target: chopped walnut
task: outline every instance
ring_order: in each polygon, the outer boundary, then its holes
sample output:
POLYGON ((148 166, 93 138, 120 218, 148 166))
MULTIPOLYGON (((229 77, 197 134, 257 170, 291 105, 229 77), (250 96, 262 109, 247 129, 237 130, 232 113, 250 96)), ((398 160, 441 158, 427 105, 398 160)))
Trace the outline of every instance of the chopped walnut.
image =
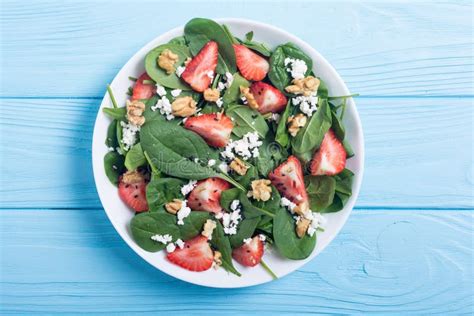
POLYGON ((304 236, 310 226, 311 220, 301 217, 300 217, 296 224, 296 232, 298 237, 301 238, 304 236))
POLYGON ((300 215, 304 215, 305 214, 309 211, 309 207, 308 202, 302 202, 298 204, 293 210, 296 214, 300 215))
POLYGON ((203 230, 201 233, 201 235, 207 237, 209 241, 210 240, 212 239, 212 235, 213 231, 216 227, 216 223, 214 220, 208 219, 205 223, 203 229, 203 230))
POLYGON ((285 89, 288 93, 299 94, 303 94, 304 96, 308 96, 312 94, 317 91, 318 87, 319 87, 320 81, 319 79, 312 76, 309 76, 302 79, 294 79, 292 82, 293 84, 286 87, 285 89))
POLYGON ((238 158, 236 158, 230 163, 229 167, 237 173, 242 176, 246 174, 246 173, 249 168, 243 161, 238 158))
POLYGON ((165 204, 165 208, 167 211, 168 212, 172 214, 175 214, 181 209, 182 205, 182 201, 179 199, 173 199, 172 202, 165 204))
POLYGON ((270 186, 271 182, 270 180, 266 179, 262 179, 258 180, 255 180, 251 182, 252 191, 251 193, 253 198, 256 200, 267 201, 270 199, 272 190, 270 186))
POLYGON ((166 50, 163 50, 158 59, 158 66, 164 70, 169 74, 173 73, 175 70, 175 63, 179 60, 179 56, 168 49, 164 49, 166 50))
POLYGON ((145 176, 140 172, 136 170, 132 170, 134 171, 128 171, 122 175, 122 182, 126 184, 135 184, 141 182, 145 180, 145 176))
POLYGON ((193 115, 196 111, 196 102, 193 98, 189 96, 184 96, 186 97, 180 97, 173 101, 172 104, 172 113, 174 116, 187 117, 193 115))
POLYGON ((304 114, 300 113, 294 116, 290 116, 288 119, 288 132, 289 132, 291 136, 295 137, 301 128, 304 127, 307 121, 307 117, 304 114))
POLYGON ((251 93, 249 88, 248 87, 240 86, 240 90, 241 94, 245 97, 247 101, 249 106, 253 109, 258 109, 259 107, 259 106, 253 94, 251 93))
POLYGON ((215 251, 214 254, 213 261, 215 265, 214 266, 216 270, 219 266, 223 265, 222 264, 222 256, 221 252, 217 251, 215 251))
POLYGON ((204 92, 203 94, 206 101, 212 102, 216 102, 220 97, 220 93, 218 89, 212 88, 207 88, 204 92))
POLYGON ((145 122, 145 118, 143 117, 143 113, 145 109, 145 105, 144 103, 137 100, 133 101, 126 100, 126 104, 127 118, 130 123, 137 126, 142 126, 145 122))

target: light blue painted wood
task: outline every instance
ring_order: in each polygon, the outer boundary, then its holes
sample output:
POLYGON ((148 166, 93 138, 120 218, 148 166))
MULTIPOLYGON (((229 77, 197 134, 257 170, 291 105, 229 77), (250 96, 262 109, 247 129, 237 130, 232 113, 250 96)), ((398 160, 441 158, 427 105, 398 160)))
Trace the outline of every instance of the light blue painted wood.
POLYGON ((298 271, 275 282, 247 289, 224 290, 204 288, 185 283, 163 274, 143 261, 129 249, 112 228, 102 210, 13 211, 3 210, 0 214, 0 246, 3 268, 0 286, 1 299, 0 311, 5 312, 94 312, 168 312, 175 315, 194 312, 200 314, 244 314, 253 313, 273 315, 285 312, 290 315, 300 313, 363 314, 367 313, 418 314, 446 313, 459 314, 472 312, 473 277, 472 248, 473 212, 402 211, 355 211, 341 233, 321 255, 298 271))
POLYGON ((341 2, 283 1, 275 3, 250 1, 223 1, 205 2, 173 1, 172 14, 158 1, 148 1, 142 4, 136 2, 90 1, 73 2, 39 1, 19 7, 17 0, 3 1, 1 13, 2 45, 2 75, 3 83, 2 96, 62 96, 73 97, 82 96, 95 97, 102 96, 105 84, 111 81, 120 68, 136 51, 153 38, 170 29, 183 24, 194 16, 221 17, 239 17, 253 19, 278 26, 302 38, 318 50, 336 67, 352 91, 367 95, 474 95, 472 84, 473 69, 472 54, 473 37, 472 26, 472 7, 457 3, 409 3, 341 2))

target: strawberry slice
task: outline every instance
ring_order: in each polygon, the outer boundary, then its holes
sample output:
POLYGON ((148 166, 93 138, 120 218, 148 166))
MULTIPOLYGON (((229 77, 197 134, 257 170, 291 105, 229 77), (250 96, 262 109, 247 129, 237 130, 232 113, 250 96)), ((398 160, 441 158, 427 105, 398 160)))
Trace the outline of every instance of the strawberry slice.
POLYGON ((264 247, 263 243, 258 236, 254 236, 249 243, 244 243, 241 247, 237 248, 232 251, 232 256, 236 261, 245 266, 253 267, 260 263, 262 257, 264 252, 264 247))
POLYGON ((212 250, 208 243, 207 237, 200 235, 192 239, 185 242, 182 249, 177 247, 175 251, 167 254, 167 259, 173 263, 179 266, 188 270, 198 272, 207 270, 212 267, 213 259, 214 255, 212 250))
POLYGON ((201 50, 187 65, 184 71, 180 77, 189 84, 195 91, 202 92, 208 88, 211 83, 217 64, 218 60, 218 46, 216 42, 210 40, 201 50))
POLYGON ((267 60, 245 46, 243 45, 233 44, 234 50, 235 51, 237 67, 244 78, 248 80, 258 81, 263 80, 266 76, 269 70, 269 64, 267 60))
POLYGON ((251 85, 250 90, 259 106, 258 111, 263 114, 270 112, 276 113, 277 112, 281 112, 285 107, 287 103, 287 99, 285 95, 276 88, 269 84, 262 82, 255 82, 251 85))
POLYGON ((137 80, 134 86, 132 96, 132 101, 134 100, 147 99, 151 98, 156 92, 156 86, 152 84, 144 84, 143 81, 146 80, 152 80, 148 75, 147 73, 143 73, 137 80))
POLYGON ((346 160, 347 155, 341 142, 337 138, 334 132, 330 129, 325 135, 318 151, 314 155, 310 165, 310 171, 312 175, 334 175, 339 173, 345 168, 346 160))
POLYGON ((147 184, 145 178, 142 174, 137 171, 130 171, 127 172, 119 178, 118 191, 119 195, 123 202, 137 212, 143 212, 148 210, 148 204, 146 198, 146 186, 147 184))
POLYGON ((220 204, 220 198, 222 191, 229 189, 231 187, 229 183, 219 178, 209 178, 204 180, 199 181, 196 186, 191 192, 188 198, 187 204, 192 210, 197 211, 205 211, 213 213, 219 213, 223 210, 220 204))
POLYGON ((225 147, 230 140, 230 136, 233 128, 233 123, 231 119, 225 115, 221 113, 212 113, 208 114, 204 114, 199 116, 189 117, 184 124, 185 128, 193 131, 201 136, 209 145, 217 147, 225 147))
POLYGON ((270 173, 268 177, 272 183, 282 195, 294 203, 298 205, 302 202, 308 202, 308 198, 304 183, 303 172, 302 167, 298 159, 294 156, 290 156, 287 161, 278 166, 274 171, 270 173))

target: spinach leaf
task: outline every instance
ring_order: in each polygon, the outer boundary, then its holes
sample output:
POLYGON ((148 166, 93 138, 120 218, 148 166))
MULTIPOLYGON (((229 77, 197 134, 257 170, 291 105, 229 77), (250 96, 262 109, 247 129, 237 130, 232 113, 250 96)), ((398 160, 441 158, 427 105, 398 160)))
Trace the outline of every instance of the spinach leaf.
POLYGON ((157 234, 162 235, 168 234, 172 236, 172 242, 173 242, 180 238, 180 232, 176 223, 176 217, 167 213, 156 213, 144 212, 133 217, 130 224, 132 235, 136 243, 142 248, 147 251, 154 252, 160 251, 167 246, 163 243, 152 240, 151 237, 157 234))
POLYGON ((190 90, 190 86, 180 79, 175 73, 167 74, 165 70, 158 66, 157 60, 161 53, 166 49, 168 49, 179 56, 179 60, 177 61, 175 65, 178 66, 182 65, 187 58, 192 56, 189 50, 186 46, 172 44, 165 44, 157 47, 152 50, 146 55, 145 60, 145 68, 148 75, 155 81, 161 85, 165 87, 173 89, 190 90))
POLYGON ((199 18, 194 18, 187 23, 184 28, 184 35, 189 44, 190 51, 194 55, 198 54, 204 45, 211 40, 217 42, 219 49, 219 60, 216 72, 224 75, 227 70, 232 73, 236 72, 236 58, 232 44, 232 40, 222 27, 217 23, 209 19, 199 18))
POLYGON ((264 232, 267 237, 270 236, 273 241, 273 218, 268 216, 262 216, 257 226, 257 230, 264 232))
POLYGON ((106 175, 111 183, 115 185, 117 185, 119 176, 125 172, 124 161, 124 157, 116 152, 112 151, 107 153, 104 157, 104 167, 106 175))
MULTIPOLYGON (((257 168, 251 165, 247 171, 245 175, 242 176, 238 174, 233 174, 233 178, 240 183, 243 187, 248 188, 249 188, 250 185, 252 181, 258 179, 258 173, 257 168)), ((245 161, 243 162, 248 165, 249 165, 249 163, 245 161)))
POLYGON ((250 49, 253 50, 266 57, 268 57, 271 55, 271 51, 265 43, 263 43, 252 41, 244 41, 243 44, 244 45, 250 49))
POLYGON ((329 94, 327 85, 326 84, 323 80, 319 78, 320 80, 320 86, 319 84, 317 95, 322 98, 326 98, 327 99, 329 94))
POLYGON ((352 194, 352 188, 353 178, 354 174, 348 169, 344 169, 341 173, 332 177, 336 180, 335 193, 334 198, 332 203, 323 210, 319 211, 322 213, 336 212, 342 210, 345 205, 352 194))
POLYGON ((118 108, 103 108, 103 112, 111 118, 113 119, 120 120, 125 120, 126 116, 126 109, 125 107, 122 107, 118 108))
POLYGON ((335 110, 331 110, 332 125, 331 127, 335 134, 337 138, 341 141, 343 141, 345 137, 345 130, 343 125, 336 113, 335 110))
POLYGON ((234 127, 232 131, 237 137, 243 137, 246 133, 251 132, 257 132, 260 137, 264 139, 269 129, 269 128, 265 120, 261 114, 247 106, 241 105, 237 105, 235 106, 231 106, 226 112, 227 115, 234 119, 234 127))
POLYGON ((169 41, 168 44, 179 45, 183 46, 187 46, 186 41, 184 36, 177 36, 169 41))
POLYGON ((295 221, 289 212, 285 208, 280 208, 277 212, 273 222, 273 234, 275 245, 281 254, 288 259, 301 260, 310 256, 316 245, 316 233, 311 237, 305 234, 301 239, 296 234, 295 225, 295 221))
POLYGON ((122 121, 118 120, 116 126, 116 138, 118 142, 118 144, 122 153, 125 154, 127 151, 122 141, 123 137, 123 130, 121 124, 122 121))
POLYGON ((236 188, 231 188, 233 189, 229 189, 222 192, 220 198, 220 205, 226 210, 230 212, 231 211, 230 206, 232 202, 232 201, 237 200, 239 199, 241 191, 240 190, 236 188))
POLYGON ((249 87, 251 83, 244 78, 238 73, 233 74, 233 79, 232 83, 229 88, 227 88, 222 98, 223 102, 227 105, 233 103, 237 103, 240 98, 240 86, 249 87))
POLYGON ((280 120, 278 123, 277 128, 275 135, 275 141, 285 148, 289 145, 290 136, 287 129, 287 123, 288 119, 290 116, 293 109, 289 100, 284 111, 281 115, 280 120))
POLYGON ((271 210, 269 210, 265 209, 266 204, 265 203, 267 202, 262 202, 260 203, 257 201, 252 202, 247 196, 246 192, 241 192, 239 198, 240 201, 242 205, 243 211, 245 218, 252 218, 259 217, 262 215, 266 215, 271 217, 275 216, 274 215, 271 210))
POLYGON ((354 156, 354 152, 350 144, 347 140, 348 139, 344 139, 344 141, 342 142, 345 152, 346 150, 347 158, 350 158, 354 156))
POLYGON ((107 130, 107 134, 105 143, 108 148, 112 148, 115 150, 118 146, 119 148, 119 143, 117 139, 117 122, 118 121, 114 120, 109 124, 109 126, 107 130))
POLYGON ((143 114, 145 118, 145 124, 151 121, 156 120, 160 120, 164 121, 166 119, 161 114, 159 110, 153 111, 150 109, 154 106, 155 106, 158 100, 158 95, 157 97, 156 95, 151 98, 145 102, 145 110, 143 114))
POLYGON ((140 143, 136 143, 138 144, 133 145, 131 149, 126 153, 125 160, 125 167, 129 170, 134 170, 143 165, 146 164, 146 159, 143 153, 143 151, 140 143))
POLYGON ((277 47, 273 53, 270 59, 270 70, 268 76, 273 85, 277 87, 279 90, 284 91, 284 89, 291 82, 292 78, 287 70, 287 67, 284 62, 286 58, 290 58, 303 60, 307 64, 308 69, 304 76, 307 76, 312 70, 312 59, 307 55, 298 47, 291 43, 287 43, 277 47))
POLYGON ((327 99, 320 99, 320 105, 317 111, 311 118, 302 130, 299 131, 297 135, 293 138, 291 143, 293 150, 297 153, 302 153, 319 148, 324 136, 331 126, 332 121, 331 118, 331 111, 327 99))
POLYGON ((270 132, 263 141, 263 143, 259 149, 259 155, 256 160, 256 166, 259 172, 262 176, 267 177, 269 173, 279 165, 287 156, 286 150, 282 148, 282 146, 273 139, 270 132))
POLYGON ((178 226, 181 234, 181 239, 185 241, 191 239, 200 234, 206 221, 211 218, 210 214, 208 212, 192 211, 189 216, 184 219, 184 224, 178 226))
POLYGON ((183 180, 175 178, 162 178, 154 174, 153 173, 151 180, 148 184, 146 188, 146 197, 148 204, 150 212, 166 212, 164 205, 169 202, 176 198, 182 199, 181 188, 185 183, 183 180))
POLYGON ((211 245, 219 251, 222 255, 222 267, 226 270, 238 276, 242 275, 237 271, 233 265, 232 260, 232 250, 230 242, 227 236, 225 236, 224 231, 222 225, 219 221, 216 221, 216 227, 213 232, 211 241, 211 245))
POLYGON ((260 220, 260 217, 256 217, 252 218, 245 218, 240 222, 237 231, 238 232, 234 235, 230 235, 229 238, 230 243, 232 248, 236 248, 241 246, 243 244, 243 240, 249 238, 251 238, 254 234, 256 228, 260 220))
POLYGON ((318 212, 323 210, 333 203, 334 196, 336 188, 336 181, 333 177, 325 176, 313 176, 309 175, 304 178, 305 182, 306 189, 309 197, 310 209, 318 212))

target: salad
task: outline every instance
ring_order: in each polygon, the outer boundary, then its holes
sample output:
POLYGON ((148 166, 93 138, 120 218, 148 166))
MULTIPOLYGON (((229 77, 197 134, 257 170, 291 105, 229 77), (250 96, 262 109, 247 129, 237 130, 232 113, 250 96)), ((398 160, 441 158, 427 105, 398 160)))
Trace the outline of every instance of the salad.
POLYGON ((202 271, 219 267, 239 276, 245 268, 261 265, 276 279, 274 274, 263 259, 265 252, 270 249, 291 260, 307 259, 315 248, 318 233, 324 230, 326 219, 324 214, 342 210, 352 193, 353 173, 346 168, 346 160, 355 154, 346 140, 343 119, 348 96, 330 96, 326 84, 312 72, 317 67, 306 53, 292 43, 283 43, 273 48, 254 40, 252 30, 242 38, 235 37, 226 25, 221 25, 209 19, 194 18, 185 25, 184 34, 152 49, 146 56, 144 63, 146 71, 137 78, 130 77, 129 97, 124 106, 118 107, 110 86, 108 90, 113 106, 102 110, 111 120, 105 141, 108 151, 104 158, 105 173, 111 182, 118 187, 118 196, 135 214, 129 226, 135 243, 148 252, 164 251, 169 262, 191 271, 202 271))

